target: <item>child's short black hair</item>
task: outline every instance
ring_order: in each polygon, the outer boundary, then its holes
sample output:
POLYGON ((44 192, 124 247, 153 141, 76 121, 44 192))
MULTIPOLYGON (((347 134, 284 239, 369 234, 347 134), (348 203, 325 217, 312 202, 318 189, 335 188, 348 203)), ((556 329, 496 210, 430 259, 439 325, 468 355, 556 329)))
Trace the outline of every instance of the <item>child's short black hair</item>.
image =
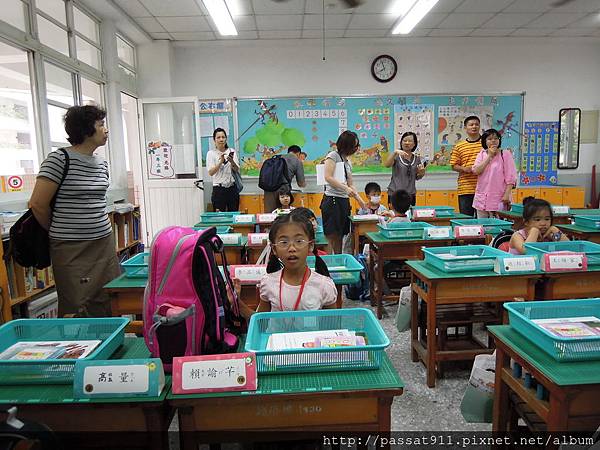
POLYGON ((551 220, 551 223, 553 223, 553 212, 551 204, 548 201, 530 196, 523 199, 523 220, 527 221, 531 220, 538 211, 542 209, 548 209, 551 220))
POLYGON ((390 201, 394 210, 399 213, 404 214, 408 211, 411 205, 411 201, 412 199, 410 195, 407 191, 403 190, 398 190, 391 193, 390 201))
POLYGON ((494 136, 494 134, 497 138, 498 136, 499 142, 498 148, 501 148, 502 141, 502 137, 497 129, 489 129, 485 131, 484 132, 481 137, 481 144, 484 149, 488 149, 488 144, 487 146, 486 139, 490 136, 494 136))
POLYGON ((365 192, 368 196, 371 192, 380 192, 381 194, 381 188, 379 184, 374 182, 370 182, 366 184, 365 188, 365 192))
POLYGON ((279 200, 279 196, 282 195, 288 195, 290 198, 290 205, 292 205, 294 201, 294 197, 289 187, 283 186, 282 188, 281 186, 277 192, 276 204, 277 203, 277 208, 281 208, 282 206, 281 202, 279 200))
POLYGON ((83 143, 85 139, 94 135, 96 131, 95 125, 97 121, 105 120, 106 114, 105 110, 93 105, 85 105, 83 106, 74 106, 69 108, 64 116, 65 130, 68 136, 67 140, 73 145, 77 145, 83 143))
POLYGON ((292 210, 290 214, 308 219, 309 221, 312 219, 316 220, 316 216, 314 212, 310 209, 305 207, 298 207, 293 210, 292 210))
POLYGON ((463 122, 463 124, 466 128, 468 122, 471 120, 476 120, 479 124, 480 122, 480 121, 479 117, 475 116, 476 115, 473 115, 466 117, 463 122))

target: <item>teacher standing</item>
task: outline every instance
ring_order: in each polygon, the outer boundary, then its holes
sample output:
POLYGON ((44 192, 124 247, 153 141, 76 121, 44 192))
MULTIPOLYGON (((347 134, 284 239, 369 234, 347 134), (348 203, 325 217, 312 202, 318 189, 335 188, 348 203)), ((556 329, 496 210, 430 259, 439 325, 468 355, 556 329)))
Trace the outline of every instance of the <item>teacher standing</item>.
POLYGON ((414 154, 418 144, 417 137, 414 132, 405 132, 401 137, 401 149, 397 150, 389 154, 384 164, 387 167, 392 167, 392 177, 388 189, 388 199, 391 198, 392 193, 398 190, 405 190, 411 197, 411 205, 416 205, 416 180, 422 179, 425 174, 425 168, 419 156, 414 154))
POLYGON ((208 174, 212 177, 213 185, 211 200, 214 210, 222 212, 239 210, 239 193, 236 186, 233 172, 239 172, 239 160, 236 150, 228 147, 226 131, 222 128, 216 128, 213 133, 213 138, 216 149, 208 151, 206 160, 207 162, 208 174))
POLYGON ((352 165, 348 158, 360 148, 360 143, 356 133, 349 131, 344 131, 338 138, 336 143, 337 151, 330 151, 325 159, 324 176, 326 184, 325 192, 320 207, 322 212, 322 216, 324 233, 329 245, 329 252, 337 254, 341 253, 343 237, 350 232, 350 197, 355 197, 364 208, 364 203, 358 194, 353 182, 352 173, 352 165), (342 182, 334 177, 337 163, 343 163, 344 173, 342 182))

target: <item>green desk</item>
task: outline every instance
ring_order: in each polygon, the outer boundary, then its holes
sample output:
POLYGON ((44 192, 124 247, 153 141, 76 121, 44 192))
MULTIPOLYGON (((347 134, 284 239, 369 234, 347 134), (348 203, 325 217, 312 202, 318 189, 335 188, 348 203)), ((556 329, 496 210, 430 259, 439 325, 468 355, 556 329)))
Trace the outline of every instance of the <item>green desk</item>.
MULTIPOLYGON (((67 448, 99 447, 101 441, 103 449, 112 446, 135 448, 169 449, 167 432, 173 413, 165 399, 170 387, 169 376, 165 388, 160 396, 152 398, 73 399, 73 385, 34 385, 0 386, 0 405, 17 405, 19 418, 44 423, 57 433, 67 448)), ((139 358, 148 358, 150 354, 142 338, 126 338, 123 346, 110 359, 139 358)))
POLYGON ((450 220, 471 219, 474 217, 459 213, 455 213, 455 214, 448 216, 429 217, 421 218, 413 218, 412 221, 426 222, 431 224, 435 226, 447 226, 451 225, 450 220))
POLYGON ((571 216, 578 215, 600 215, 600 209, 584 208, 580 208, 576 209, 570 209, 570 214, 571 216))
MULTIPOLYGON (((518 298, 533 301, 536 281, 541 278, 541 272, 531 274, 513 275, 501 275, 492 271, 464 272, 449 274, 441 271, 421 261, 408 261, 407 264, 412 274, 411 331, 411 357, 413 362, 422 361, 427 368, 427 386, 435 387, 436 371, 440 372, 439 362, 451 360, 472 360, 477 354, 492 353, 493 350, 476 341, 467 346, 462 343, 445 343, 438 325, 438 320, 436 312, 439 305, 464 305, 478 303, 500 303, 518 298), (418 308, 419 297, 426 304, 427 314, 421 324, 418 308), (454 349, 454 344, 461 345, 454 349)), ((489 308, 478 309, 473 305, 473 313, 464 307, 460 313, 467 316, 466 321, 475 322, 488 322, 495 318, 489 314, 489 308)))
POLYGON ((561 231, 569 236, 571 240, 584 240, 596 243, 600 243, 600 229, 591 228, 583 227, 573 224, 571 225, 556 225, 561 231))
MULTIPOLYGON (((370 252, 369 264, 370 288, 371 305, 377 306, 377 316, 381 319, 383 315, 383 300, 397 300, 399 295, 388 296, 384 296, 382 290, 384 283, 384 265, 386 261, 403 261, 408 260, 423 259, 422 247, 435 247, 455 245, 457 242, 454 238, 446 239, 415 240, 407 239, 390 239, 386 238, 378 232, 368 232, 367 236, 370 252)), ((485 238, 468 242, 480 244, 485 243, 485 238)))
POLYGON ((600 266, 594 266, 583 272, 567 272, 543 273, 543 282, 536 287, 536 299, 543 300, 550 300, 588 298, 598 297, 600 293, 600 266))
MULTIPOLYGON (((517 213, 510 211, 498 211, 496 213, 500 219, 503 219, 508 221, 513 222, 513 230, 517 231, 524 228, 524 223, 522 213, 517 213)), ((553 224, 556 225, 570 224, 571 222, 570 217, 571 219, 572 212, 569 214, 555 214, 553 217, 553 224)))
POLYGON ((488 329, 496 341, 496 362, 493 425, 493 432, 516 431, 518 416, 521 415, 530 427, 552 432, 567 431, 587 431, 591 433, 597 428, 600 421, 600 361, 578 362, 565 362, 559 363, 542 350, 509 326, 493 326, 488 329), (536 398, 536 390, 525 386, 522 378, 515 377, 510 366, 511 359, 534 377, 548 391, 547 398, 543 400, 536 398), (535 426, 542 423, 541 427, 535 426))
POLYGON ((351 224, 351 230, 353 242, 353 254, 356 255, 360 252, 360 238, 365 236, 368 232, 374 232, 378 231, 377 225, 380 221, 377 219, 363 220, 359 219, 355 219, 353 215, 349 216, 351 224))
POLYGON ((141 335, 143 331, 143 322, 141 318, 143 306, 143 300, 144 292, 147 282, 147 278, 127 278, 124 274, 111 281, 102 288, 109 296, 111 300, 112 316, 133 315, 139 316, 127 325, 126 332, 135 333, 141 335))
POLYGON ((170 406, 178 410, 180 435, 180 446, 181 450, 196 449, 198 443, 233 442, 249 440, 287 439, 275 432, 297 432, 296 437, 322 439, 322 432, 338 432, 353 433, 366 432, 386 434, 390 432, 391 422, 390 409, 394 397, 402 394, 404 383, 386 355, 379 370, 361 370, 349 372, 334 372, 264 375, 258 377, 258 390, 254 392, 236 392, 204 394, 175 395, 171 392, 166 396, 170 406))
POLYGON ((200 222, 194 225, 194 227, 209 227, 213 226, 217 227, 222 226, 228 226, 233 228, 233 232, 241 233, 245 235, 249 233, 254 233, 256 228, 256 221, 254 218, 252 222, 245 223, 225 222, 200 222))

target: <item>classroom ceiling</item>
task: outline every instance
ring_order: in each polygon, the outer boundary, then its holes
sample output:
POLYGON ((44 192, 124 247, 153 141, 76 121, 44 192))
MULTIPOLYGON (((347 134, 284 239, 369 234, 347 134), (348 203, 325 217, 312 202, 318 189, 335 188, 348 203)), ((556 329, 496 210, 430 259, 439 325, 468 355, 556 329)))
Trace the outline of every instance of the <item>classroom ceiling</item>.
MULTIPOLYGON (((238 37, 221 37, 200 0, 114 0, 118 5, 155 40, 190 41, 322 38, 323 0, 226 0, 238 31, 238 37)), ((565 36, 575 37, 590 36, 600 37, 600 0, 572 0, 568 2, 557 0, 440 0, 407 37, 532 37, 565 36), (566 3, 561 6, 552 6, 558 3, 566 3)), ((327 38, 357 38, 406 37, 391 35, 391 30, 399 16, 392 11, 404 0, 364 0, 358 8, 346 9, 342 0, 325 0, 325 34, 327 38)))

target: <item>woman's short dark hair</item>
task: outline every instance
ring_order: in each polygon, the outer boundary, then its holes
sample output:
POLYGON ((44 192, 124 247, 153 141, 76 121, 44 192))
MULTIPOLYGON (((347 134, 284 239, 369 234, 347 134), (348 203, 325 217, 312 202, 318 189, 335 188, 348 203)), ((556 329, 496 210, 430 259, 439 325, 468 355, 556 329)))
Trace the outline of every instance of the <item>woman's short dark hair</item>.
POLYGON ((65 130, 68 136, 67 140, 73 145, 77 145, 83 143, 85 139, 94 135, 96 131, 96 122, 104 120, 106 116, 106 112, 105 110, 94 105, 85 105, 83 106, 74 106, 69 108, 64 116, 65 130))
POLYGON ((487 129, 481 136, 481 144, 484 149, 488 149, 486 139, 491 136, 495 136, 499 138, 499 143, 498 148, 501 148, 502 140, 502 138, 498 130, 494 129, 487 129))
POLYGON ((413 151, 417 148, 418 143, 417 136, 414 132, 410 132, 410 131, 402 134, 400 142, 402 142, 403 139, 408 136, 412 136, 414 140, 415 146, 410 150, 413 151))
POLYGON ((347 130, 342 132, 338 138, 336 144, 337 150, 340 155, 347 156, 354 154, 357 150, 360 143, 359 139, 357 134, 351 131, 347 130))

